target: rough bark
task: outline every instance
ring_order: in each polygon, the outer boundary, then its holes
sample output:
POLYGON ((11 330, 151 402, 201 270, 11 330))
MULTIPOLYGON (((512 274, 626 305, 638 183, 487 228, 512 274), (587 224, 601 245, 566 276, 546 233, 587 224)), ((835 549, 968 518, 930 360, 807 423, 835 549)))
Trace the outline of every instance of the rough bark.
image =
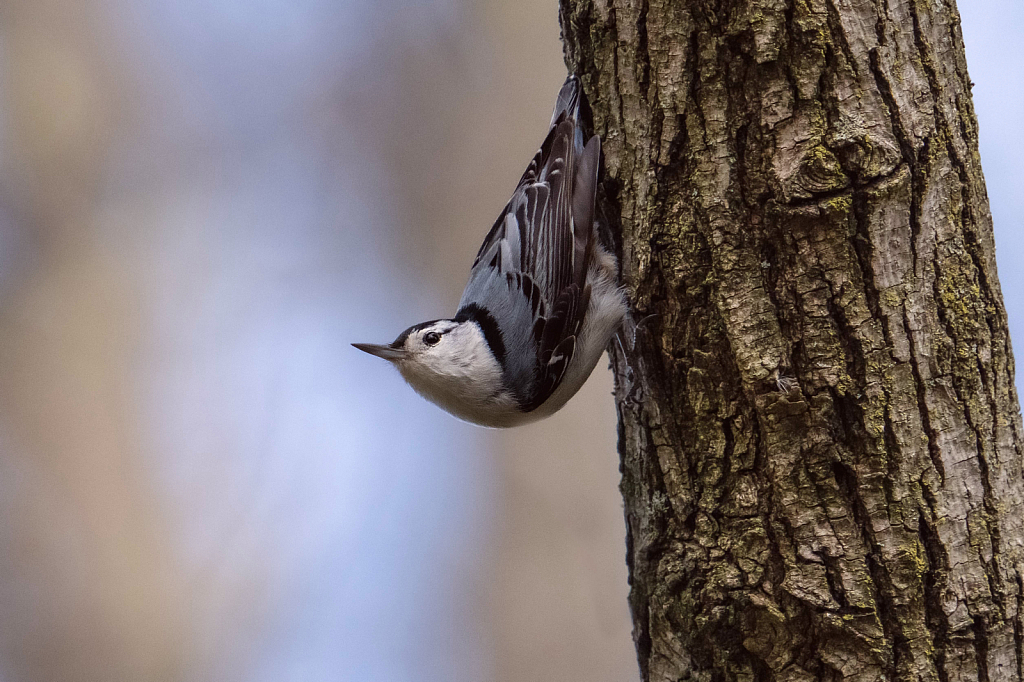
POLYGON ((1022 498, 1021 427, 1005 313, 996 273, 992 233, 957 9, 949 0, 562 0, 561 17, 568 64, 582 77, 605 148, 604 212, 622 230, 623 274, 638 319, 654 314, 614 349, 635 645, 644 680, 936 680, 1022 680, 1022 498))

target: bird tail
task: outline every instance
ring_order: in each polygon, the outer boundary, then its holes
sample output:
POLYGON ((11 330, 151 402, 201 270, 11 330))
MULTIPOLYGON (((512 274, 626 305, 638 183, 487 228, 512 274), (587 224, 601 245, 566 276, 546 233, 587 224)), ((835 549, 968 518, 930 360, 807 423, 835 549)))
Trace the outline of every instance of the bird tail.
POLYGON ((554 125, 564 111, 567 115, 567 117, 577 122, 579 116, 581 95, 582 91, 580 81, 576 75, 570 74, 562 86, 557 99, 550 125, 554 125))

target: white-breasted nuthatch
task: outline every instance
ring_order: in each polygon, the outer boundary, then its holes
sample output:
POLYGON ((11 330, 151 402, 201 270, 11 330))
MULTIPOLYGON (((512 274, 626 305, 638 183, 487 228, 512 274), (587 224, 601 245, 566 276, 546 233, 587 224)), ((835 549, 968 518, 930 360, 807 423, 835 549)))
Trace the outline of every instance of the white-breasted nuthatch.
POLYGON ((477 253, 455 317, 419 323, 402 332, 391 345, 353 344, 356 348, 390 361, 416 391, 458 418, 487 427, 510 427, 547 417, 562 407, 584 384, 627 311, 624 293, 617 283, 617 259, 600 241, 595 216, 595 202, 601 146, 596 134, 585 145, 579 119, 584 98, 578 78, 569 76, 559 93, 548 134, 477 253))

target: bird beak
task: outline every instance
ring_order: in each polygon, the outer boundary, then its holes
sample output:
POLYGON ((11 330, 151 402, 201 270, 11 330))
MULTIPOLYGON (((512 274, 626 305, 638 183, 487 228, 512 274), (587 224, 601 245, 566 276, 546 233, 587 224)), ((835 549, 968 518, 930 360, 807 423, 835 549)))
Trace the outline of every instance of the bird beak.
POLYGON ((389 345, 370 344, 362 343, 353 343, 351 345, 360 350, 370 354, 390 361, 394 361, 405 357, 406 351, 400 348, 395 348, 389 345))

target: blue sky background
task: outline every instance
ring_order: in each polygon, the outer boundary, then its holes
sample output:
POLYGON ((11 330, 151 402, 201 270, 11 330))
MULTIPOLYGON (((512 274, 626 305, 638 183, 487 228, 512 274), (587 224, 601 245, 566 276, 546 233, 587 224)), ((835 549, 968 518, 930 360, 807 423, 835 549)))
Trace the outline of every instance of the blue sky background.
MULTIPOLYGON (((1024 4, 1013 0, 972 0, 959 3, 969 72, 975 84, 973 95, 980 133, 980 150, 994 223, 997 263, 1010 325, 1011 339, 1017 339, 1018 350, 1024 335, 1024 205, 1024 93, 1020 85, 1024 64, 1024 56, 1020 47, 1024 32, 1024 4)), ((1017 373, 1018 394, 1022 385, 1021 371, 1017 373)))

